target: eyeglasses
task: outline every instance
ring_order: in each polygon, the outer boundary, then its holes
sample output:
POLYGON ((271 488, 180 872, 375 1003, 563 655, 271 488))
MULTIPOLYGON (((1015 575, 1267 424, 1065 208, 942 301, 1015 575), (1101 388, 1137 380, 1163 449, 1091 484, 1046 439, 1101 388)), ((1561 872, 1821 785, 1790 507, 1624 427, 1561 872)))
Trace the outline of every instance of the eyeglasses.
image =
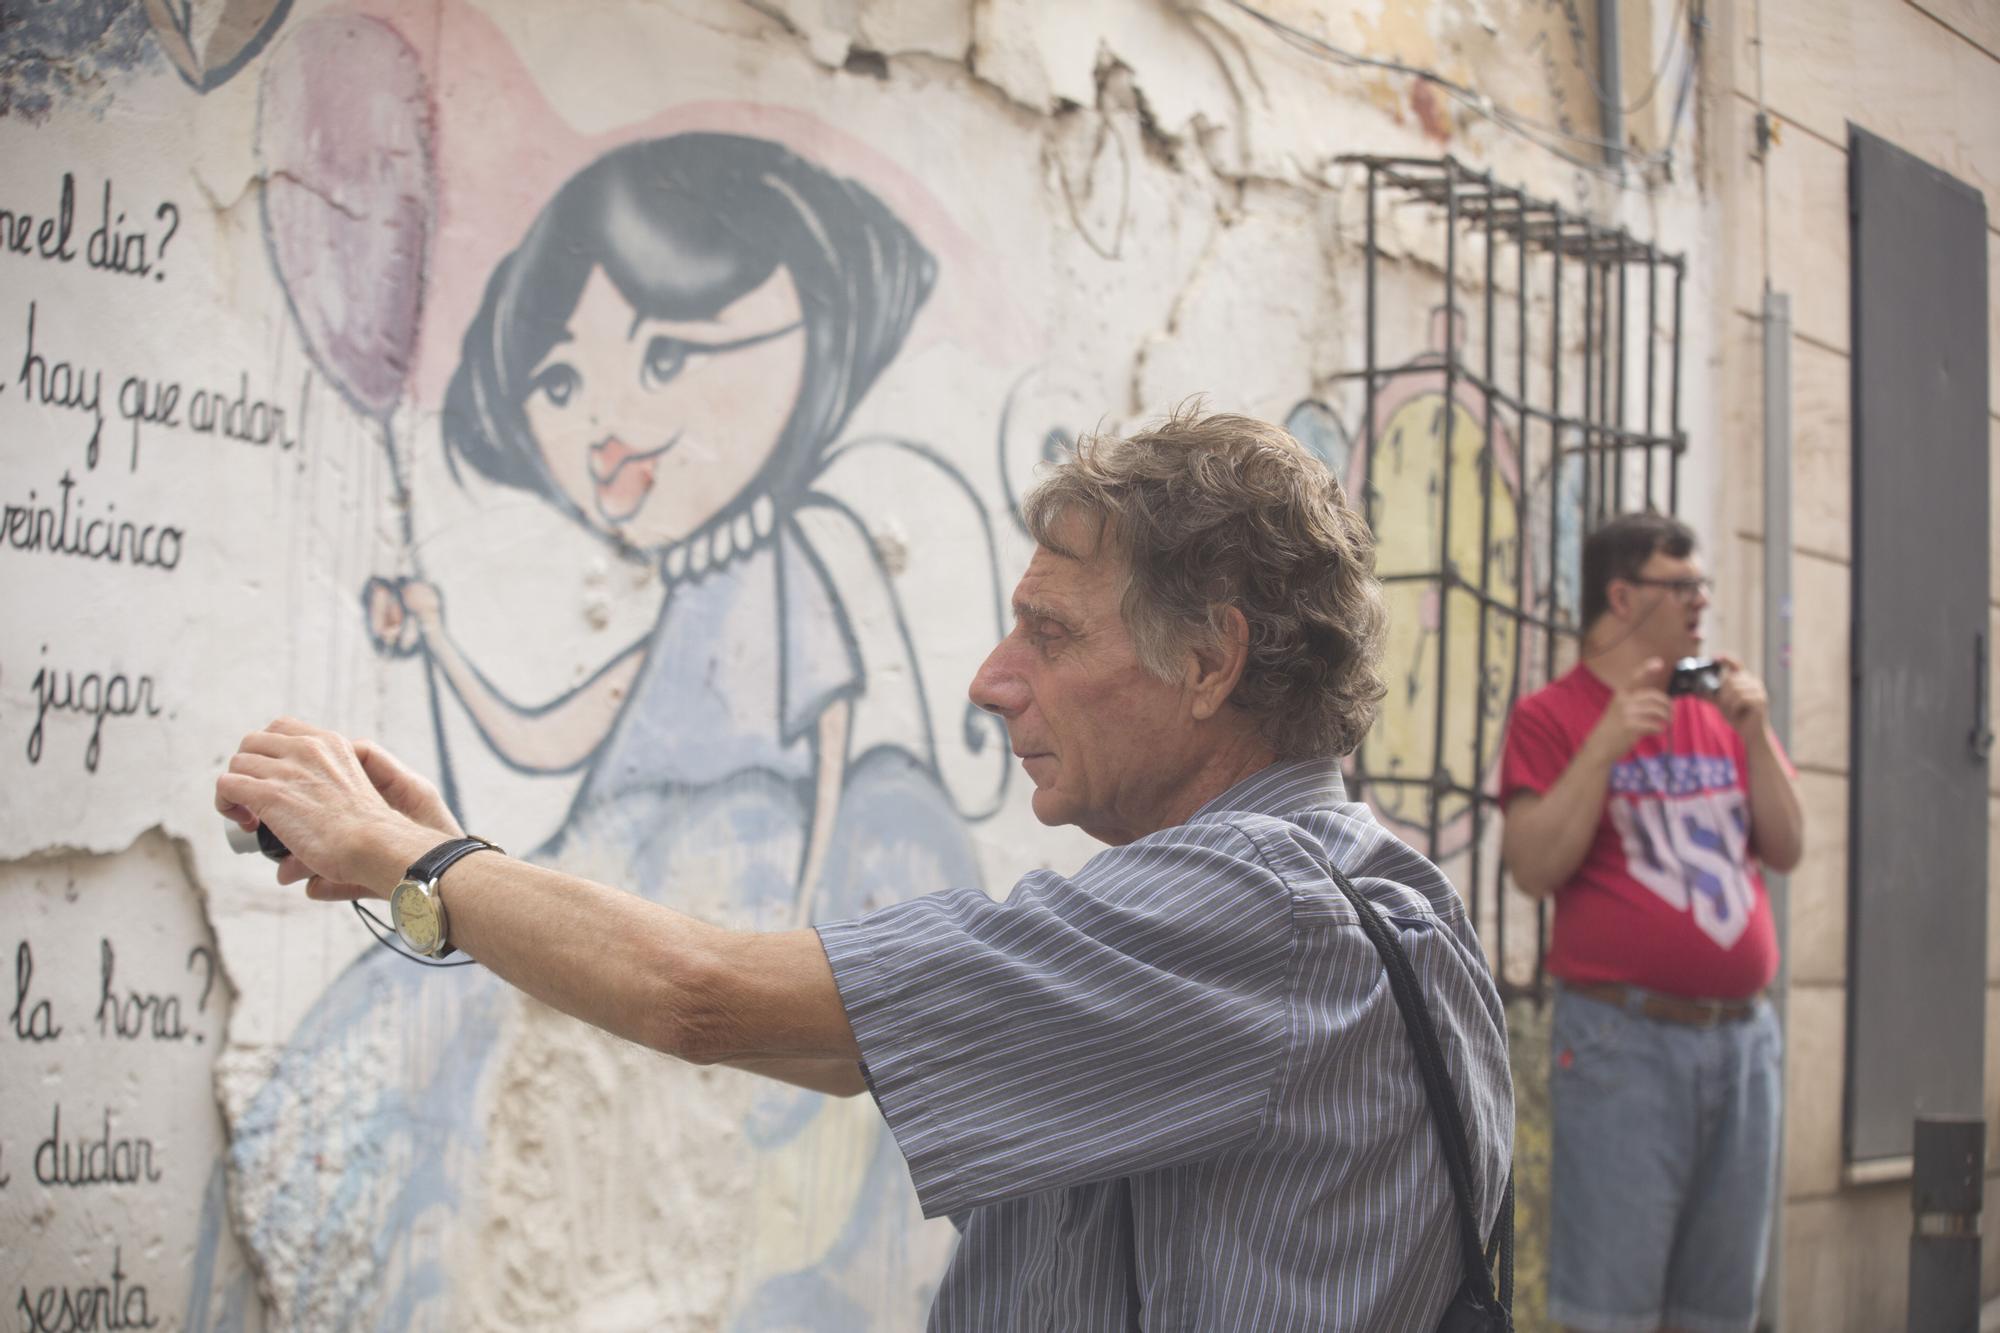
POLYGON ((1701 596, 1712 594, 1714 586, 1713 581, 1706 578, 1663 579, 1640 577, 1632 577, 1624 580, 1635 585, 1659 587, 1666 589, 1682 602, 1691 603, 1701 596))

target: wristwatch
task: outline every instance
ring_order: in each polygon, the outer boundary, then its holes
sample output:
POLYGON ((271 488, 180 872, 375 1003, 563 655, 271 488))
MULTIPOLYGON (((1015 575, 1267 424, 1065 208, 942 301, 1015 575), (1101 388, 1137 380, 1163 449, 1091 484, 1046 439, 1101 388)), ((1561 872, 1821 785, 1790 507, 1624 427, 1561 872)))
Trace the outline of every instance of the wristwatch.
POLYGON ((503 851, 496 845, 474 836, 447 840, 413 863, 391 893, 390 908, 394 928, 408 949, 422 956, 442 959, 456 951, 449 943, 447 915, 438 891, 438 881, 446 870, 464 855, 483 850, 503 851))

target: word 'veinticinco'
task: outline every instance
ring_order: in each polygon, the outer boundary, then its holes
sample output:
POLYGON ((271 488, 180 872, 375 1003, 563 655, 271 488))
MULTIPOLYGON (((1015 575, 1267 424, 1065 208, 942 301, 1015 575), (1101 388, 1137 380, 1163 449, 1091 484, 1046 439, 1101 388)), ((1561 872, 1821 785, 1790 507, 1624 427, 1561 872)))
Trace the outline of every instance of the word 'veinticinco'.
POLYGON ((102 515, 86 519, 84 499, 74 494, 77 483, 67 470, 57 482, 59 494, 52 503, 41 500, 37 490, 30 489, 24 504, 7 503, 0 510, 0 547, 29 552, 41 552, 173 571, 180 561, 186 531, 177 525, 144 523, 116 518, 116 502, 107 504, 102 515))
POLYGON ((149 676, 131 677, 122 672, 106 673, 91 670, 80 677, 72 670, 61 670, 45 665, 35 675, 32 686, 37 702, 37 717, 25 748, 30 764, 38 764, 43 750, 44 725, 49 713, 73 713, 94 719, 90 740, 85 747, 84 759, 86 770, 95 773, 101 753, 101 738, 105 720, 111 717, 158 716, 162 709, 154 700, 154 680, 149 676))

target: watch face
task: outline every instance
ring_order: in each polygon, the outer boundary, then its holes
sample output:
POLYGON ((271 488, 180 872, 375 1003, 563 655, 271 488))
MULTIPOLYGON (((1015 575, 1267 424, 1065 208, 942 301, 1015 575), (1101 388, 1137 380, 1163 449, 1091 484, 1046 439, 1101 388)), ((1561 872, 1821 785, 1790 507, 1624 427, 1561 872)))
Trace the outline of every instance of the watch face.
POLYGON ((440 934, 439 916, 435 900, 414 881, 404 879, 394 890, 390 903, 393 922, 402 940, 412 951, 427 955, 434 953, 438 946, 440 934))

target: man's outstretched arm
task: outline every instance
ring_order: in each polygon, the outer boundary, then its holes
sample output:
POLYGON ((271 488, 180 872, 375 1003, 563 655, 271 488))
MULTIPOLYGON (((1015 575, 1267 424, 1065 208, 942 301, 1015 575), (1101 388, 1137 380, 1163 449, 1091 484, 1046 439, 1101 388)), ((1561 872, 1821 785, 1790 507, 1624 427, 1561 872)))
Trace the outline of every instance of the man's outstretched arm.
MULTIPOLYGON (((809 929, 757 934, 714 927, 632 894, 514 859, 482 852, 455 863, 439 887, 453 944, 510 983, 547 1004, 617 1035, 696 1063, 734 1063, 824 1091, 859 1091, 856 1043, 816 931, 809 929)), ((286 718, 246 737, 215 789, 218 810, 248 827, 266 823, 293 853, 279 868, 280 883, 306 882, 309 896, 325 900, 388 896, 409 865, 458 830, 432 786, 378 748, 286 718)))

